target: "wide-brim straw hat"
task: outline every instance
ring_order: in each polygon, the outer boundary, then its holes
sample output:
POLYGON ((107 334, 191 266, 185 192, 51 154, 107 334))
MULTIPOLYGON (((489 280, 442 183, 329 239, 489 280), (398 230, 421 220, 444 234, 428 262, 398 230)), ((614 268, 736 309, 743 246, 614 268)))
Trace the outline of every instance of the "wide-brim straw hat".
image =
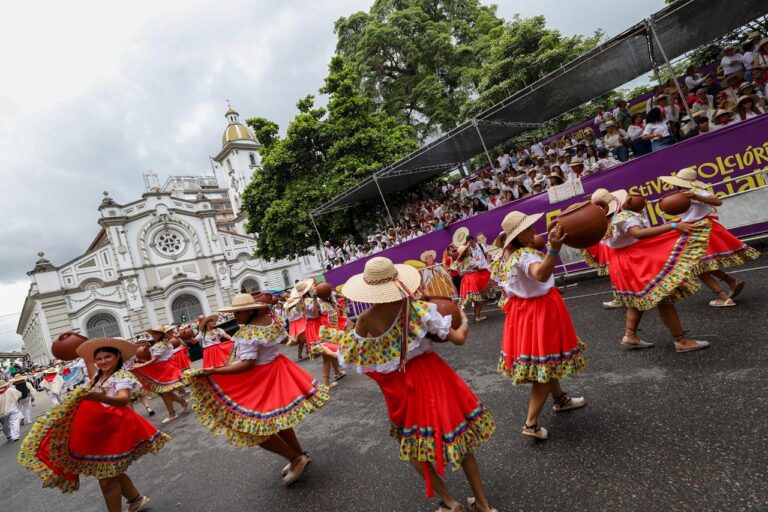
POLYGON ((435 261, 437 258, 437 251, 434 251, 430 249, 430 250, 422 252, 423 253, 419 254, 419 259, 425 263, 427 262, 427 257, 430 256, 432 257, 432 261, 435 261))
POLYGON ((603 201, 608 205, 608 209, 606 213, 606 216, 614 213, 619 210, 626 200, 628 196, 626 189, 621 189, 611 192, 604 188, 599 188, 593 192, 593 193, 590 197, 590 202, 603 201))
POLYGON ((2 379, 0 379, 0 389, 4 388, 10 385, 10 382, 6 381, 2 379))
POLYGON ((716 119, 721 116, 724 115, 732 116, 734 114, 733 113, 727 110, 723 109, 718 109, 715 114, 714 113, 713 119, 716 119))
POLYGON ((163 324, 159 324, 151 328, 147 329, 147 332, 156 332, 162 334, 164 334, 168 332, 173 329, 172 326, 163 324))
POLYGON ((698 175, 694 167, 688 167, 679 171, 673 176, 661 176, 660 179, 664 182, 671 185, 691 189, 695 188, 698 189, 706 189, 708 185, 702 182, 697 180, 698 175))
POLYGON ((284 304, 284 308, 288 309, 294 307, 300 301, 300 297, 292 297, 287 300, 286 300, 284 304))
POLYGON ((301 297, 308 293, 311 290, 315 283, 315 281, 312 277, 295 284, 291 292, 291 297, 301 297))
POLYGON ((231 313, 242 311, 252 310, 260 308, 268 308, 270 305, 263 302, 256 301, 252 295, 245 293, 235 295, 230 306, 218 309, 220 312, 231 313))
POLYGON ((12 384, 27 380, 25 379, 27 378, 22 375, 17 374, 12 378, 11 378, 9 382, 12 384))
POLYGON ((754 98, 750 95, 744 95, 739 97, 736 105, 737 107, 746 101, 752 101, 754 105, 755 101, 754 98))
POLYGON ((504 249, 504 244, 506 237, 506 233, 503 231, 501 231, 492 242, 492 245, 500 249, 504 249))
POLYGON ((469 242, 465 242, 460 246, 458 247, 457 252, 456 261, 457 261, 463 258, 465 254, 470 248, 470 244, 469 242))
POLYGON ((569 167, 571 167, 579 165, 583 166, 583 162, 580 160, 574 158, 568 163, 569 167))
POLYGON ((59 371, 54 368, 49 368, 43 371, 44 374, 54 374, 59 373, 57 372, 59 371))
POLYGON ((90 362, 94 362, 94 355, 97 350, 104 347, 110 347, 118 350, 123 360, 126 361, 135 355, 137 350, 136 345, 124 339, 118 338, 98 338, 88 340, 84 342, 76 349, 76 353, 85 360, 90 362))
POLYGON ((527 215, 518 211, 513 211, 506 215, 502 222, 502 227, 506 235, 503 247, 505 247, 511 243, 521 232, 530 227, 544 215, 543 213, 539 213, 531 215, 527 215))
POLYGON ((454 233, 452 237, 452 241, 454 246, 458 247, 465 242, 470 233, 468 227, 459 227, 454 233))
POLYGON ((732 83, 735 82, 735 84, 740 84, 742 80, 744 75, 743 71, 738 71, 724 77, 723 77, 721 81, 721 85, 726 86, 731 86, 732 83))
POLYGON ((418 270, 408 265, 400 264, 395 265, 386 257, 374 257, 366 262, 364 272, 350 278, 341 290, 344 296, 354 301, 374 304, 395 302, 403 299, 409 294, 413 294, 419 287, 421 283, 421 276, 418 270))
POLYGON ((218 321, 218 317, 219 318, 217 314, 213 314, 215 315, 210 315, 206 317, 205 317, 198 322, 198 329, 201 330, 210 322, 214 322, 214 326, 218 321))

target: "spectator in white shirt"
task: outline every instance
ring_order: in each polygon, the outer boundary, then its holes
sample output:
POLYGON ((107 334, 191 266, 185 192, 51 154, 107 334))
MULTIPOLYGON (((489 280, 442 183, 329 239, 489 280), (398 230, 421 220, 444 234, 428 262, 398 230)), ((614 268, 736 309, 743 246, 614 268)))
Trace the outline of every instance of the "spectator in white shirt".
POLYGON ((723 69, 723 76, 729 76, 744 70, 743 59, 743 54, 736 52, 736 46, 728 44, 723 48, 723 56, 721 60, 721 65, 723 69))
POLYGON ((633 152, 635 157, 641 156, 651 152, 651 142, 642 138, 645 126, 644 117, 646 116, 642 113, 638 113, 633 116, 632 123, 627 130, 627 134, 630 139, 633 152))
POLYGON ((689 90, 693 91, 706 80, 706 76, 702 76, 701 74, 696 72, 696 68, 694 66, 690 66, 686 69, 685 84, 689 90))
POLYGON ((539 142, 537 138, 534 137, 530 148, 531 150, 531 155, 537 158, 545 156, 543 144, 539 142))
POLYGON ((628 142, 629 142, 627 133, 623 129, 619 128, 615 121, 609 121, 606 125, 607 133, 604 139, 605 148, 611 152, 619 161, 626 162, 629 158, 629 154, 627 146, 628 142))
POLYGON ((501 169, 505 170, 511 167, 512 165, 511 157, 501 148, 498 152, 498 156, 495 162, 498 162, 501 169))
POLYGON ((594 119, 594 123, 597 127, 600 134, 601 135, 605 133, 605 125, 608 120, 607 115, 603 108, 599 108, 597 116, 594 119))
POLYGON ((747 38, 741 45, 743 52, 743 63, 745 71, 744 78, 745 82, 751 82, 753 79, 753 69, 755 62, 755 56, 758 54, 756 46, 761 37, 760 32, 751 32, 747 38))
POLYGON ((656 107, 649 112, 646 118, 646 125, 643 132, 643 139, 651 141, 651 151, 655 152, 672 145, 674 142, 670 134, 667 123, 660 108, 656 107))
POLYGON ((716 131, 736 123, 738 121, 734 119, 731 112, 727 110, 721 109, 715 113, 713 120, 713 124, 712 131, 716 131))

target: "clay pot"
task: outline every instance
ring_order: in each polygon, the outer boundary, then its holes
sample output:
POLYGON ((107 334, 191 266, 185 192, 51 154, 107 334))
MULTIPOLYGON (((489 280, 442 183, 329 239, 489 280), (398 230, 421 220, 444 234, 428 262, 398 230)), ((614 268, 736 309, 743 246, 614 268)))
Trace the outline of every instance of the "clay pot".
POLYGON ((89 338, 73 332, 65 332, 61 334, 52 342, 51 351, 55 358, 65 361, 73 361, 79 357, 76 351, 79 346, 89 338))
POLYGON ((444 316, 450 315, 452 317, 451 328, 456 329, 461 325, 462 321, 460 307, 451 298, 442 296, 433 296, 431 297, 426 297, 423 299, 434 304, 435 304, 439 313, 444 316))
POLYGON ((150 348, 148 344, 144 343, 137 346, 137 350, 136 355, 137 359, 141 362, 149 361, 151 358, 150 348))
POLYGON ((287 301, 290 297, 290 293, 288 292, 282 292, 282 293, 280 296, 282 300, 287 301))
POLYGON ((604 201, 586 201, 573 204, 548 225, 548 230, 552 229, 556 223, 562 227, 564 233, 568 235, 564 243, 569 246, 578 249, 584 249, 596 244, 601 240, 607 231, 609 223, 606 214, 608 206, 604 201))
POLYGON ((169 343, 175 348, 177 348, 181 346, 182 342, 179 338, 175 337, 173 337, 169 339, 169 343))
POLYGON ((646 199, 642 196, 633 194, 628 196, 626 201, 623 207, 628 210, 638 213, 642 213, 646 206, 646 199))
POLYGON ((665 214, 673 216, 680 215, 688 210, 691 205, 691 200, 681 191, 675 191, 662 196, 659 202, 659 207, 665 214))
POLYGON ((180 331, 179 335, 182 340, 187 341, 191 339, 195 336, 193 329, 189 327, 186 327, 180 331))
POLYGON ((264 292, 258 291, 260 292, 254 292, 251 294, 255 301, 266 304, 274 304, 273 299, 274 299, 272 295, 264 292))
POLYGON ((534 237, 532 247, 537 250, 541 251, 545 251, 546 249, 546 242, 544 238, 542 236, 538 235, 534 235, 534 237))
POLYGON ((328 300, 331 297, 332 289, 331 285, 326 282, 320 282, 316 287, 316 294, 319 298, 328 300))

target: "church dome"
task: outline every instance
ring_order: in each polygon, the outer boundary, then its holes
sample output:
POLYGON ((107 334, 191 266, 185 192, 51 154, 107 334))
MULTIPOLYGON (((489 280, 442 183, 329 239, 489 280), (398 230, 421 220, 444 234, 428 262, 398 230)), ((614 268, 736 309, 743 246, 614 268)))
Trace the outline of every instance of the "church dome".
POLYGON ((225 116, 229 123, 222 136, 222 145, 225 145, 230 142, 245 140, 256 142, 256 139, 249 129, 239 121, 239 113, 230 105, 225 115, 225 116))

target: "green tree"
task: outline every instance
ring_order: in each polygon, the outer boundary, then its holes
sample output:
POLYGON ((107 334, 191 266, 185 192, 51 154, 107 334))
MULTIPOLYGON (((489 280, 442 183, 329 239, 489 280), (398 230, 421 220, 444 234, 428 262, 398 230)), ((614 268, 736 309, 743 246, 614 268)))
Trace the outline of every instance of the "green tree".
MULTIPOLYGON (((261 169, 256 172, 243 197, 250 232, 258 234, 257 255, 269 259, 291 258, 308 253, 309 248, 318 242, 309 215, 311 210, 379 169, 416 149, 417 145, 413 128, 378 110, 374 102, 359 91, 359 77, 337 56, 331 60, 328 75, 320 92, 329 96, 327 108, 315 108, 312 95, 300 100, 297 105, 299 112, 291 122, 284 137, 278 137, 278 125, 261 117, 246 120, 263 146, 261 169)), ((362 207, 323 216, 320 223, 323 235, 336 243, 347 237, 359 239, 361 231, 369 230, 379 217, 376 205, 362 207)))
POLYGON ((474 115, 533 83, 596 46, 604 34, 597 30, 591 37, 577 36, 563 37, 559 31, 547 28, 545 19, 542 15, 524 19, 517 14, 513 20, 504 25, 490 47, 490 54, 478 74, 477 98, 465 103, 465 116, 474 115))
POLYGON ((478 0, 376 0, 368 13, 358 12, 337 21, 335 27, 338 39, 336 52, 350 64, 358 76, 363 92, 375 101, 387 114, 415 127, 419 139, 423 140, 430 135, 453 128, 461 119, 462 107, 476 90, 479 69, 488 57, 492 42, 504 21, 496 16, 496 6, 482 6, 478 0))

